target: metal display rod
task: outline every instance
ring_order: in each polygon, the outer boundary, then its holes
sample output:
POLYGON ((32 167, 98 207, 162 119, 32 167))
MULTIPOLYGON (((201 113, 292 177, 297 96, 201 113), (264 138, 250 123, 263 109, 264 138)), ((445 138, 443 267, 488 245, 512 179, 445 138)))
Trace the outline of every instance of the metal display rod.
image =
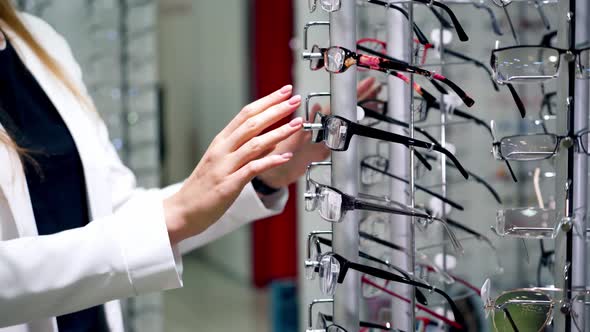
MULTIPOLYGON (((397 225, 390 228, 390 241, 408 249, 407 255, 396 250, 391 253, 393 264, 411 272, 415 271, 415 261, 414 254, 415 240, 414 228, 410 218, 400 215, 390 215, 390 225, 397 225)), ((413 180, 411 162, 411 157, 406 147, 398 144, 389 144, 389 153, 392 170, 396 175, 410 180, 410 185, 397 181, 390 181, 390 197, 394 200, 409 205, 413 203, 413 195, 407 196, 408 192, 413 193, 413 180)), ((412 46, 407 43, 400 43, 400 41, 412 40, 412 29, 406 18, 396 11, 389 10, 387 14, 387 45, 396 45, 396 47, 387 47, 388 55, 411 62, 412 46)), ((413 124, 411 117, 411 105, 413 90, 406 84, 392 75, 387 76, 388 112, 394 118, 413 124)), ((393 283, 392 287, 393 291, 408 299, 412 299, 410 303, 397 300, 392 301, 392 321, 403 330, 410 331, 415 330, 415 303, 414 288, 400 283, 393 283)), ((390 125, 389 131, 399 134, 406 135, 402 127, 390 125)))
MULTIPOLYGON (((333 308, 334 322, 349 331, 358 331, 359 327, 360 299, 360 275, 356 272, 350 271, 343 283, 336 289, 333 308)), ((354 137, 347 152, 332 152, 332 185, 351 195, 357 195, 359 186, 358 181, 360 177, 360 163, 358 159, 358 142, 354 137)), ((357 102, 356 90, 357 82, 356 70, 349 70, 343 73, 330 74, 331 109, 334 114, 350 119, 355 120, 357 116, 356 106, 357 102)), ((356 1, 343 1, 340 10, 330 13, 330 41, 332 46, 340 46, 356 51, 356 1)), ((354 211, 349 211, 341 222, 333 224, 333 250, 351 261, 358 261, 359 241, 359 222, 358 213, 354 211)))
MULTIPOLYGON (((569 182, 572 190, 567 191, 568 196, 562 211, 573 217, 573 228, 556 245, 556 258, 555 279, 559 286, 564 288, 565 303, 575 295, 570 290, 585 289, 587 281, 586 248, 586 211, 588 176, 588 162, 586 156, 577 152, 573 147, 559 155, 556 164, 557 176, 556 190, 558 194, 563 193, 564 184, 569 182), (569 265, 568 278, 564 280, 564 268, 569 265)), ((562 64, 559 79, 558 97, 560 109, 558 113, 558 130, 572 136, 577 132, 587 127, 589 111, 588 80, 576 80, 576 64, 574 60, 562 64)), ((586 42, 589 36, 588 9, 587 1, 568 0, 559 2, 560 29, 558 31, 558 40, 562 48, 573 48, 579 42, 586 42)), ((585 316, 585 305, 581 303, 572 305, 571 310, 567 315, 557 314, 554 321, 554 327, 556 331, 578 331, 571 317, 576 316, 576 320, 581 329, 588 323, 585 316)))

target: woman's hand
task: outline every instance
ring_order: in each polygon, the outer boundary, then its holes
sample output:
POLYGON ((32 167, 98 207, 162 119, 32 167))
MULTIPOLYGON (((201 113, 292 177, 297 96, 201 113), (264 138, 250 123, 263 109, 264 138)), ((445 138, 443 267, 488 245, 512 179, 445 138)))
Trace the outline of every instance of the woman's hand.
MULTIPOLYGON (((301 131, 278 144, 272 154, 280 154, 288 151, 293 153, 293 157, 287 162, 277 167, 271 168, 257 177, 267 185, 273 188, 280 188, 288 185, 294 182, 304 173, 307 166, 312 162, 325 160, 330 154, 330 150, 326 148, 324 144, 315 144, 311 142, 311 137, 312 133, 308 131, 301 131)), ((357 97, 359 101, 361 100, 375 98, 380 90, 381 85, 375 85, 375 77, 370 77, 361 81, 357 88, 357 97)), ((311 117, 317 112, 325 114, 331 113, 327 107, 324 111, 319 104, 315 104, 311 110, 311 117)))
POLYGON ((291 115, 301 104, 301 96, 291 96, 292 86, 288 85, 277 91, 244 107, 241 111, 214 139, 191 175, 176 194, 164 201, 165 217, 171 243, 176 244, 184 239, 201 233, 220 218, 233 203, 244 187, 256 176, 271 169, 285 164, 292 159, 293 153, 291 146, 278 150, 277 145, 301 131, 303 120, 297 117, 287 124, 259 136, 264 130, 280 120, 291 115))

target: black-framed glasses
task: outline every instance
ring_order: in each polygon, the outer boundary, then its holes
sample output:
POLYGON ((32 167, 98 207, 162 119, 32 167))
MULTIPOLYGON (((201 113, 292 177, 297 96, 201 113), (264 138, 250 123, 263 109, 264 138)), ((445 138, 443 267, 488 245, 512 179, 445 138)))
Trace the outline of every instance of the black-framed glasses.
POLYGON ((526 83, 535 82, 540 83, 558 77, 562 54, 566 56, 565 61, 572 61, 577 60, 578 78, 586 79, 590 78, 590 47, 579 49, 565 49, 545 46, 533 45, 522 45, 500 48, 492 50, 490 62, 494 73, 494 78, 499 84, 508 83, 526 83))
MULTIPOLYGON (((467 171, 470 176, 470 180, 472 180, 484 186, 488 191, 494 198, 498 204, 503 204, 503 202, 499 194, 494 188, 491 184, 482 177, 475 173, 471 171, 467 170, 467 171)), ((424 154, 424 157, 429 160, 437 160, 437 156, 436 156, 429 154, 424 154)), ((447 160, 446 165, 452 168, 455 168, 455 165, 451 162, 447 160)))
MULTIPOLYGON (((383 176, 384 176, 409 184, 408 180, 389 172, 389 159, 379 155, 372 155, 364 158, 361 162, 361 182, 366 185, 371 185, 383 182, 383 176)), ((460 204, 437 193, 423 186, 416 184, 416 189, 426 193, 451 206, 461 211, 464 211, 464 207, 460 204)))
POLYGON ((306 174, 306 190, 304 195, 306 211, 312 211, 317 210, 322 218, 327 221, 334 222, 341 222, 346 212, 353 210, 360 210, 401 215, 418 218, 418 221, 425 226, 435 221, 440 222, 448 235, 451 242, 456 251, 462 252, 463 248, 446 221, 400 203, 391 200, 385 197, 380 197, 361 193, 359 196, 366 197, 368 200, 361 199, 346 194, 337 189, 327 185, 319 183, 311 178, 311 169, 315 166, 326 166, 326 163, 312 163, 307 167, 306 174), (367 200, 378 201, 391 205, 395 205, 400 208, 395 208, 385 205, 373 203, 367 200))
POLYGON ((323 293, 333 295, 336 289, 337 285, 343 283, 348 272, 352 270, 381 279, 402 283, 412 286, 428 290, 442 296, 449 305, 454 316, 456 322, 464 326, 464 319, 462 314, 450 296, 445 292, 437 288, 418 282, 404 278, 387 271, 373 267, 353 262, 334 252, 327 252, 320 255, 319 259, 316 263, 316 268, 320 282, 320 288, 323 293))
MULTIPOLYGON (((459 40, 464 42, 469 40, 469 38, 453 11, 445 4, 438 1, 426 0, 412 0, 412 2, 423 4, 440 8, 448 15, 451 20, 452 25, 457 33, 459 40)), ((365 0, 369 3, 375 4, 387 8, 392 8, 392 4, 386 1, 376 0, 365 0)), ((437 15, 437 19, 447 27, 451 25, 441 16, 437 15)), ((402 11, 403 16, 409 17, 408 13, 404 11, 402 11)))
MULTIPOLYGON (((322 252, 321 245, 324 245, 331 248, 332 246, 332 240, 319 236, 322 235, 331 235, 332 231, 314 231, 308 234, 307 249, 306 247, 307 257, 305 263, 305 275, 307 280, 311 280, 315 279, 315 270, 316 264, 322 252)), ((409 279, 426 284, 430 286, 428 282, 420 278, 414 276, 385 260, 376 257, 360 250, 359 251, 359 257, 368 261, 379 264, 400 274, 404 278, 409 279)), ((418 289, 416 291, 416 300, 423 305, 427 305, 428 303, 426 296, 418 289)))
POLYGON ((409 64, 403 61, 394 61, 381 57, 359 54, 340 46, 334 46, 323 49, 314 44, 310 53, 304 52, 303 58, 311 61, 311 66, 312 70, 317 70, 323 68, 332 73, 340 73, 344 72, 353 65, 387 73, 392 70, 415 74, 439 81, 451 88, 463 101, 469 107, 473 106, 475 102, 469 95, 456 84, 444 76, 409 64))
MULTIPOLYGON (((434 109, 440 111, 441 107, 440 103, 435 99, 431 101, 418 97, 414 97, 414 106, 415 122, 422 122, 426 121, 431 109, 434 109)), ((387 115, 388 103, 389 102, 377 99, 366 99, 359 102, 359 105, 365 108, 368 108, 383 115, 387 115)), ((483 127, 491 136, 491 129, 487 122, 467 112, 458 109, 454 109, 452 114, 463 119, 473 122, 479 126, 483 127)), ((359 123, 370 126, 374 126, 378 121, 368 121, 359 123)), ((425 130, 422 128, 414 126, 416 128, 420 128, 420 130, 425 130)))
MULTIPOLYGON (((315 328, 314 328, 312 320, 313 318, 313 309, 315 305, 322 304, 333 303, 333 299, 314 299, 308 306, 308 326, 306 332, 348 332, 340 326, 333 323, 333 318, 331 315, 327 315, 321 312, 318 312, 315 328)), ((400 332, 404 332, 397 329, 393 329, 390 323, 387 322, 383 324, 373 323, 372 322, 360 321, 358 326, 362 328, 377 329, 385 331, 400 332)))
POLYGON ((366 126, 360 125, 342 117, 333 115, 325 115, 318 112, 314 114, 313 123, 306 123, 303 125, 304 129, 313 131, 312 138, 312 142, 319 142, 323 141, 328 148, 335 151, 343 151, 347 150, 351 140, 354 135, 401 144, 408 147, 411 146, 439 152, 447 156, 455 165, 466 180, 470 177, 457 158, 449 151, 440 145, 419 140, 366 126))

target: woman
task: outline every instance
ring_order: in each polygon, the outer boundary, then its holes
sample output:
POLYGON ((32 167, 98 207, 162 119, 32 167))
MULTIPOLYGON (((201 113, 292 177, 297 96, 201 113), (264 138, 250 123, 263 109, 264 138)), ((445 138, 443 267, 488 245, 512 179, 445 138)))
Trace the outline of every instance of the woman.
MULTIPOLYGON (((81 71, 64 39, 43 21, 32 16, 15 12, 8 0, 0 0, 0 286, 0 331, 123 331, 118 299, 182 286, 179 244, 186 250, 200 246, 250 221, 279 213, 286 201, 286 191, 281 189, 298 178, 309 162, 325 159, 329 152, 320 145, 310 145, 308 133, 301 131, 302 118, 295 118, 287 124, 262 134, 270 126, 293 113, 299 107, 301 98, 292 94, 292 87, 288 85, 271 94, 244 107, 213 141, 193 172, 183 183, 162 189, 136 188, 133 174, 121 163, 109 141, 106 127, 95 110, 82 82, 81 71)), ((366 80, 358 87, 361 95, 374 94, 373 80, 366 80)))

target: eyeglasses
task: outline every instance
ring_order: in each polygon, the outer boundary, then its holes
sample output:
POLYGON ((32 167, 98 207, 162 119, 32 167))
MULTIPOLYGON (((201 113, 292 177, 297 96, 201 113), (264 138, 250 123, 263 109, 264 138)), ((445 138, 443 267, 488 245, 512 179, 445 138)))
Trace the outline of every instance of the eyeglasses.
MULTIPOLYGON (((323 114, 318 114, 310 111, 309 107, 311 99, 315 97, 323 97, 330 96, 330 93, 324 92, 320 92, 318 93, 311 93, 306 97, 305 102, 305 106, 306 122, 309 122, 310 117, 313 117, 314 124, 305 123, 303 129, 305 130, 312 131, 311 139, 313 143, 318 143, 323 141, 325 136, 323 127, 321 121, 323 114)), ((415 150, 415 156, 423 165, 428 171, 432 170, 432 167, 428 161, 424 158, 422 154, 415 150)), ((361 113, 357 107, 357 117, 359 117, 361 113)), ((408 145, 405 146, 409 147, 408 145)))
MULTIPOLYGON (((385 176, 409 184, 409 181, 403 178, 387 172, 389 168, 389 159, 378 155, 372 155, 364 158, 361 162, 361 182, 366 185, 371 185, 383 182, 383 176, 385 176)), ((441 195, 421 185, 415 185, 416 189, 424 192, 440 200, 461 211, 465 208, 460 204, 441 195)))
POLYGON ((462 100, 469 107, 474 105, 475 101, 464 92, 460 87, 450 80, 442 75, 418 67, 412 66, 403 61, 393 61, 380 57, 358 54, 342 47, 335 46, 325 49, 321 49, 318 45, 313 45, 311 53, 304 52, 304 59, 311 59, 311 66, 312 70, 317 70, 323 68, 332 73, 340 73, 344 72, 349 68, 354 65, 379 71, 386 73, 391 70, 406 72, 419 75, 439 81, 450 87, 462 100))
POLYGON ((450 306, 456 321, 460 323, 464 321, 463 316, 450 296, 440 289, 418 282, 401 277, 387 271, 365 265, 352 262, 341 256, 332 252, 329 252, 318 255, 318 262, 308 262, 315 265, 315 270, 319 277, 320 289, 324 294, 333 295, 337 284, 342 284, 349 270, 354 270, 371 276, 396 282, 403 283, 408 285, 425 289, 443 296, 450 306))
MULTIPOLYGON (((452 25, 455 29, 460 40, 464 42, 469 40, 469 38, 453 11, 449 7, 443 3, 437 1, 423 0, 414 0, 410 2, 413 2, 441 8, 448 15, 452 22, 452 25)), ((365 0, 369 3, 378 5, 386 8, 390 8, 395 9, 393 5, 387 1, 373 0, 365 0)), ((437 15, 437 19, 442 23, 447 26, 452 26, 441 16, 437 15)), ((402 12, 407 19, 409 16, 408 14, 404 9, 402 12)), ((340 0, 333 0, 336 1, 340 0)))
POLYGON ((549 238, 554 239, 558 234, 561 229, 569 230, 572 222, 570 218, 564 217, 560 217, 558 212, 554 209, 550 209, 533 207, 525 207, 523 208, 518 208, 502 209, 497 212, 496 225, 494 229, 499 236, 507 236, 531 239, 545 239, 549 238))
POLYGON ((544 82, 558 77, 561 56, 566 54, 566 61, 572 61, 577 60, 578 78, 586 79, 590 78, 590 48, 576 49, 563 49, 552 47, 532 46, 515 46, 496 49, 492 51, 490 62, 494 72, 494 78, 499 83, 544 82))
MULTIPOLYGON (((543 239, 547 238, 554 239, 558 234, 560 230, 567 232, 573 228, 573 218, 567 213, 563 217, 556 209, 546 209, 543 204, 539 186, 535 181, 535 190, 537 194, 539 202, 539 207, 531 207, 502 209, 497 212, 496 227, 491 229, 499 236, 507 236, 534 239, 543 239)), ((571 181, 567 181, 565 187, 565 203, 567 207, 571 186, 571 181)))
MULTIPOLYGON (((435 98, 431 101, 418 97, 414 97, 414 106, 415 122, 423 122, 427 120, 430 110, 433 109, 440 111, 441 110, 440 103, 435 98)), ((368 108, 378 113, 385 115, 387 114, 388 102, 377 99, 367 99, 359 102, 359 105, 364 108, 368 108)), ((483 127, 491 134, 491 129, 486 122, 464 111, 455 108, 452 112, 453 115, 473 122, 478 125, 483 127)), ((370 122, 361 122, 359 123, 370 126, 373 126, 378 123, 376 121, 370 122)), ((416 128, 424 129, 419 127, 414 127, 416 128)))
POLYGON ((368 199, 379 201, 389 204, 397 205, 400 209, 379 204, 375 204, 343 193, 335 188, 316 182, 311 177, 311 168, 315 166, 326 166, 326 163, 313 163, 307 166, 306 175, 306 181, 305 204, 306 211, 313 211, 317 209, 321 217, 325 220, 332 222, 341 222, 346 211, 355 210, 361 210, 409 216, 418 218, 418 225, 426 226, 435 221, 440 222, 447 233, 456 251, 461 252, 463 251, 461 244, 457 240, 455 235, 449 227, 446 221, 432 216, 419 210, 391 200, 385 197, 381 197, 365 194, 358 194, 368 199))
MULTIPOLYGON (((491 313, 493 325, 496 331, 543 331, 552 321, 554 313, 554 308, 559 308, 561 312, 572 317, 574 324, 580 332, 585 330, 578 323, 579 318, 575 311, 570 310, 574 306, 583 305, 585 309, 582 312, 586 311, 590 302, 590 291, 586 290, 572 290, 571 293, 576 293, 572 298, 568 298, 565 290, 557 288, 528 288, 516 289, 504 292, 495 298, 491 298, 491 283, 488 278, 483 285, 481 291, 486 317, 487 319, 491 313), (551 294, 560 291, 563 295, 563 299, 558 300, 551 294), (496 315, 497 310, 504 313, 501 315, 496 315)), ((570 269, 567 265, 565 269, 570 269)))
MULTIPOLYGON (((314 329, 312 322, 313 312, 313 307, 318 304, 333 303, 333 299, 315 299, 309 304, 308 309, 308 328, 305 332, 346 332, 346 330, 340 326, 335 324, 329 324, 329 322, 333 322, 333 317, 322 313, 318 311, 317 323, 314 329)), ((385 323, 384 325, 375 323, 360 321, 358 325, 362 328, 380 329, 385 331, 402 332, 402 331, 396 329, 392 329, 390 323, 385 323)))
POLYGON ((554 157, 558 152, 560 147, 569 148, 577 146, 579 152, 590 155, 588 148, 590 130, 583 130, 572 136, 560 136, 553 134, 539 134, 517 135, 504 137, 498 141, 493 143, 494 157, 499 160, 520 161, 532 161, 548 159, 554 157))
MULTIPOLYGON (((360 222, 360 235, 362 239, 366 239, 374 243, 390 249, 406 253, 406 250, 392 243, 379 238, 377 234, 388 234, 391 223, 377 215, 371 215, 360 222)), ((478 242, 487 244, 486 246, 494 256, 496 261, 495 273, 502 273, 504 269, 501 264, 496 248, 488 237, 470 228, 459 222, 452 219, 446 218, 447 225, 461 230, 473 236, 478 242)), ((429 257, 418 249, 414 254, 425 263, 424 265, 434 270, 439 275, 444 278, 441 280, 446 283, 453 283, 454 277, 443 271, 439 270, 429 257)), ((427 247, 421 248, 421 250, 439 247, 444 244, 434 244, 427 247)))
MULTIPOLYGON (((366 276, 362 276, 361 279, 362 284, 370 286, 394 298, 398 299, 407 303, 411 302, 409 299, 405 298, 398 294, 383 286, 378 284, 366 276)), ((461 325, 456 322, 451 320, 446 317, 441 315, 434 311, 418 303, 416 305, 417 309, 425 312, 448 325, 458 329, 462 329, 462 325, 461 325)))
MULTIPOLYGON (((305 275, 307 280, 315 280, 316 264, 322 252, 321 245, 332 247, 332 240, 319 236, 320 235, 332 235, 332 231, 314 231, 309 233, 306 250, 307 254, 307 258, 305 262, 305 275)), ((431 286, 428 282, 420 278, 413 276, 402 269, 392 264, 385 260, 376 257, 360 250, 359 251, 359 257, 371 262, 379 264, 400 274, 404 278, 425 284, 431 286)), ((428 303, 425 295, 418 289, 416 291, 416 298, 418 302, 427 305, 428 303)))
POLYGON ((324 115, 318 112, 314 114, 313 123, 305 123, 303 126, 304 130, 313 130, 312 141, 317 142, 323 141, 328 148, 335 151, 346 151, 353 136, 356 135, 401 144, 408 147, 412 146, 436 151, 445 155, 454 163, 466 180, 469 176, 468 174, 455 156, 449 151, 443 147, 434 143, 430 143, 389 132, 357 124, 350 121, 342 117, 331 115, 324 115))

